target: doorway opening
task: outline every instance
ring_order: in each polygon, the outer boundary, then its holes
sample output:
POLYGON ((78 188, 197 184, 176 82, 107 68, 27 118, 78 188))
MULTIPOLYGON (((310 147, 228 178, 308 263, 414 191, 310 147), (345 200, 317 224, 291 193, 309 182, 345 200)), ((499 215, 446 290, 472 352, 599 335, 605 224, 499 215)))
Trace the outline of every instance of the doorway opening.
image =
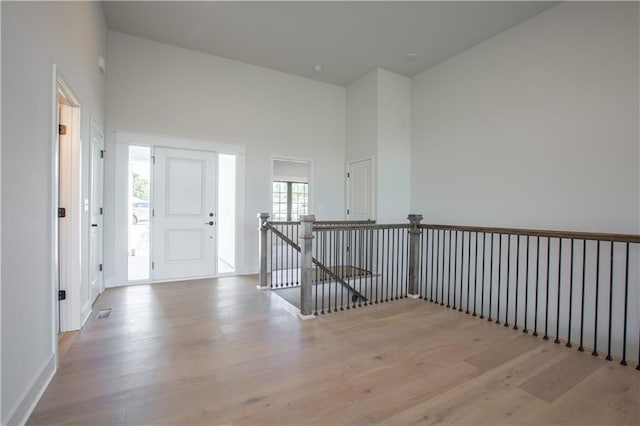
POLYGON ((222 154, 212 151, 185 149, 162 146, 127 144, 127 209, 122 211, 127 213, 127 282, 134 283, 185 279, 230 274, 236 271, 236 218, 237 154, 222 154))
POLYGON ((81 185, 82 180, 81 169, 82 153, 80 137, 80 104, 66 82, 56 73, 54 141, 54 177, 53 181, 54 205, 54 264, 56 269, 54 290, 56 294, 54 327, 58 335, 67 331, 80 329, 82 325, 91 312, 90 296, 88 283, 83 283, 82 276, 82 210, 81 185))
POLYGON ((151 182, 152 162, 151 147, 145 146, 131 146, 129 148, 128 181, 128 263, 128 281, 150 280, 151 264, 151 237, 150 220, 152 212, 151 207, 151 182))

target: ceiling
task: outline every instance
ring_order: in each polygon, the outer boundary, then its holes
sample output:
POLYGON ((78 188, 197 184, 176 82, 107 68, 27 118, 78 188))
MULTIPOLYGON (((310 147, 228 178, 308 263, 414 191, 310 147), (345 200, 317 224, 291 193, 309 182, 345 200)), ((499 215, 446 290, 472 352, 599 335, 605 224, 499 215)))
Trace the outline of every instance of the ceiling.
POLYGON ((410 77, 484 41, 544 11, 557 3, 552 2, 320 2, 221 2, 108 1, 102 3, 109 29, 284 72, 338 85, 345 86, 377 67, 410 77), (313 72, 314 65, 322 65, 322 72, 313 72), (405 58, 408 53, 417 54, 412 61, 405 58))

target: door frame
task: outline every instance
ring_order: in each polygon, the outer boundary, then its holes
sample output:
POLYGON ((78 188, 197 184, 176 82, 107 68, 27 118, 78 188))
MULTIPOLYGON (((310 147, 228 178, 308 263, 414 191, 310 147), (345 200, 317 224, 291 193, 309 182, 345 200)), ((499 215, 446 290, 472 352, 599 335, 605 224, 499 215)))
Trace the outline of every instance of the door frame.
MULTIPOLYGON (((104 134, 96 123, 93 117, 90 118, 90 160, 89 167, 90 171, 89 178, 89 214, 87 231, 89 238, 88 274, 89 292, 89 300, 92 306, 95 301, 92 299, 91 276, 91 272, 93 253, 93 247, 91 239, 91 228, 93 220, 94 196, 94 184, 95 172, 93 158, 94 160, 94 146, 93 141, 96 135, 99 135, 102 141, 102 151, 104 156, 104 134)), ((101 179, 102 191, 102 222, 97 230, 100 234, 101 252, 101 260, 104 264, 104 168, 104 157, 101 157, 102 161, 102 175, 101 179)), ((98 296, 105 290, 104 280, 104 272, 101 272, 100 285, 98 296)))
POLYGON ((83 232, 82 227, 82 162, 81 117, 82 108, 81 103, 55 63, 52 70, 51 121, 51 206, 50 215, 51 237, 52 315, 52 343, 57 362, 57 343, 58 333, 67 331, 80 329, 90 313, 90 305, 88 312, 82 312, 80 293, 82 281, 82 263, 81 256, 83 232), (70 195, 69 206, 65 206, 69 223, 69 228, 64 237, 68 239, 69 245, 67 255, 61 259, 70 275, 66 286, 67 296, 66 302, 62 306, 58 300, 59 279, 61 254, 59 250, 59 241, 61 237, 58 214, 59 200, 59 185, 62 179, 59 164, 60 157, 58 143, 58 95, 62 96, 71 104, 70 109, 72 124, 68 127, 70 144, 69 152, 71 169, 68 176, 70 183, 70 195))
MULTIPOLYGON (((246 273, 245 239, 246 231, 243 225, 245 221, 245 177, 246 147, 243 145, 213 140, 183 137, 125 130, 115 130, 115 164, 111 170, 115 172, 115 187, 109 192, 105 187, 105 195, 115 196, 115 207, 106 212, 105 218, 105 228, 114 227, 114 238, 113 245, 115 249, 114 270, 106 265, 105 288, 135 285, 180 281, 180 279, 155 279, 129 281, 127 274, 127 259, 126 255, 128 246, 127 223, 127 202, 119 199, 117 194, 127 194, 127 182, 121 175, 128 158, 128 146, 148 146, 152 148, 159 147, 204 151, 211 151, 221 154, 230 154, 236 156, 236 212, 235 249, 236 269, 233 273, 217 274, 213 277, 242 275, 246 273)), ((188 280, 193 278, 184 278, 188 280)))
POLYGON ((351 164, 357 163, 369 160, 371 161, 371 215, 373 216, 369 219, 376 220, 377 211, 376 210, 376 166, 375 155, 370 155, 372 156, 364 157, 359 159, 347 161, 345 177, 345 184, 346 188, 345 190, 346 198, 345 203, 346 207, 345 212, 345 216, 346 220, 350 220, 350 214, 346 211, 351 212, 350 197, 351 193, 349 177, 351 172, 351 164))

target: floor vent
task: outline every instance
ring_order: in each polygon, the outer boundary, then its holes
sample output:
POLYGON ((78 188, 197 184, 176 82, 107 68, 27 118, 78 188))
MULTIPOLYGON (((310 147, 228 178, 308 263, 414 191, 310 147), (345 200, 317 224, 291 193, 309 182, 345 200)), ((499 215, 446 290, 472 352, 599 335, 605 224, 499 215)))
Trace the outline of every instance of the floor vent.
POLYGON ((97 315, 97 319, 102 319, 107 318, 109 317, 112 310, 112 309, 108 308, 110 309, 103 309, 99 310, 97 315))

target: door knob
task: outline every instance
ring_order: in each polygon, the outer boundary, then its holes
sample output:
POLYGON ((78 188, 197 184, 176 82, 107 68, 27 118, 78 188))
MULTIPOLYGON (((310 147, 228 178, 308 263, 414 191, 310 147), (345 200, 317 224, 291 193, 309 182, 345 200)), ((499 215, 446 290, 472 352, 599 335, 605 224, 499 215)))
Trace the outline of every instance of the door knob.
POLYGON ((214 224, 214 222, 212 221, 208 221, 210 222, 205 222, 205 225, 213 226, 214 224))

